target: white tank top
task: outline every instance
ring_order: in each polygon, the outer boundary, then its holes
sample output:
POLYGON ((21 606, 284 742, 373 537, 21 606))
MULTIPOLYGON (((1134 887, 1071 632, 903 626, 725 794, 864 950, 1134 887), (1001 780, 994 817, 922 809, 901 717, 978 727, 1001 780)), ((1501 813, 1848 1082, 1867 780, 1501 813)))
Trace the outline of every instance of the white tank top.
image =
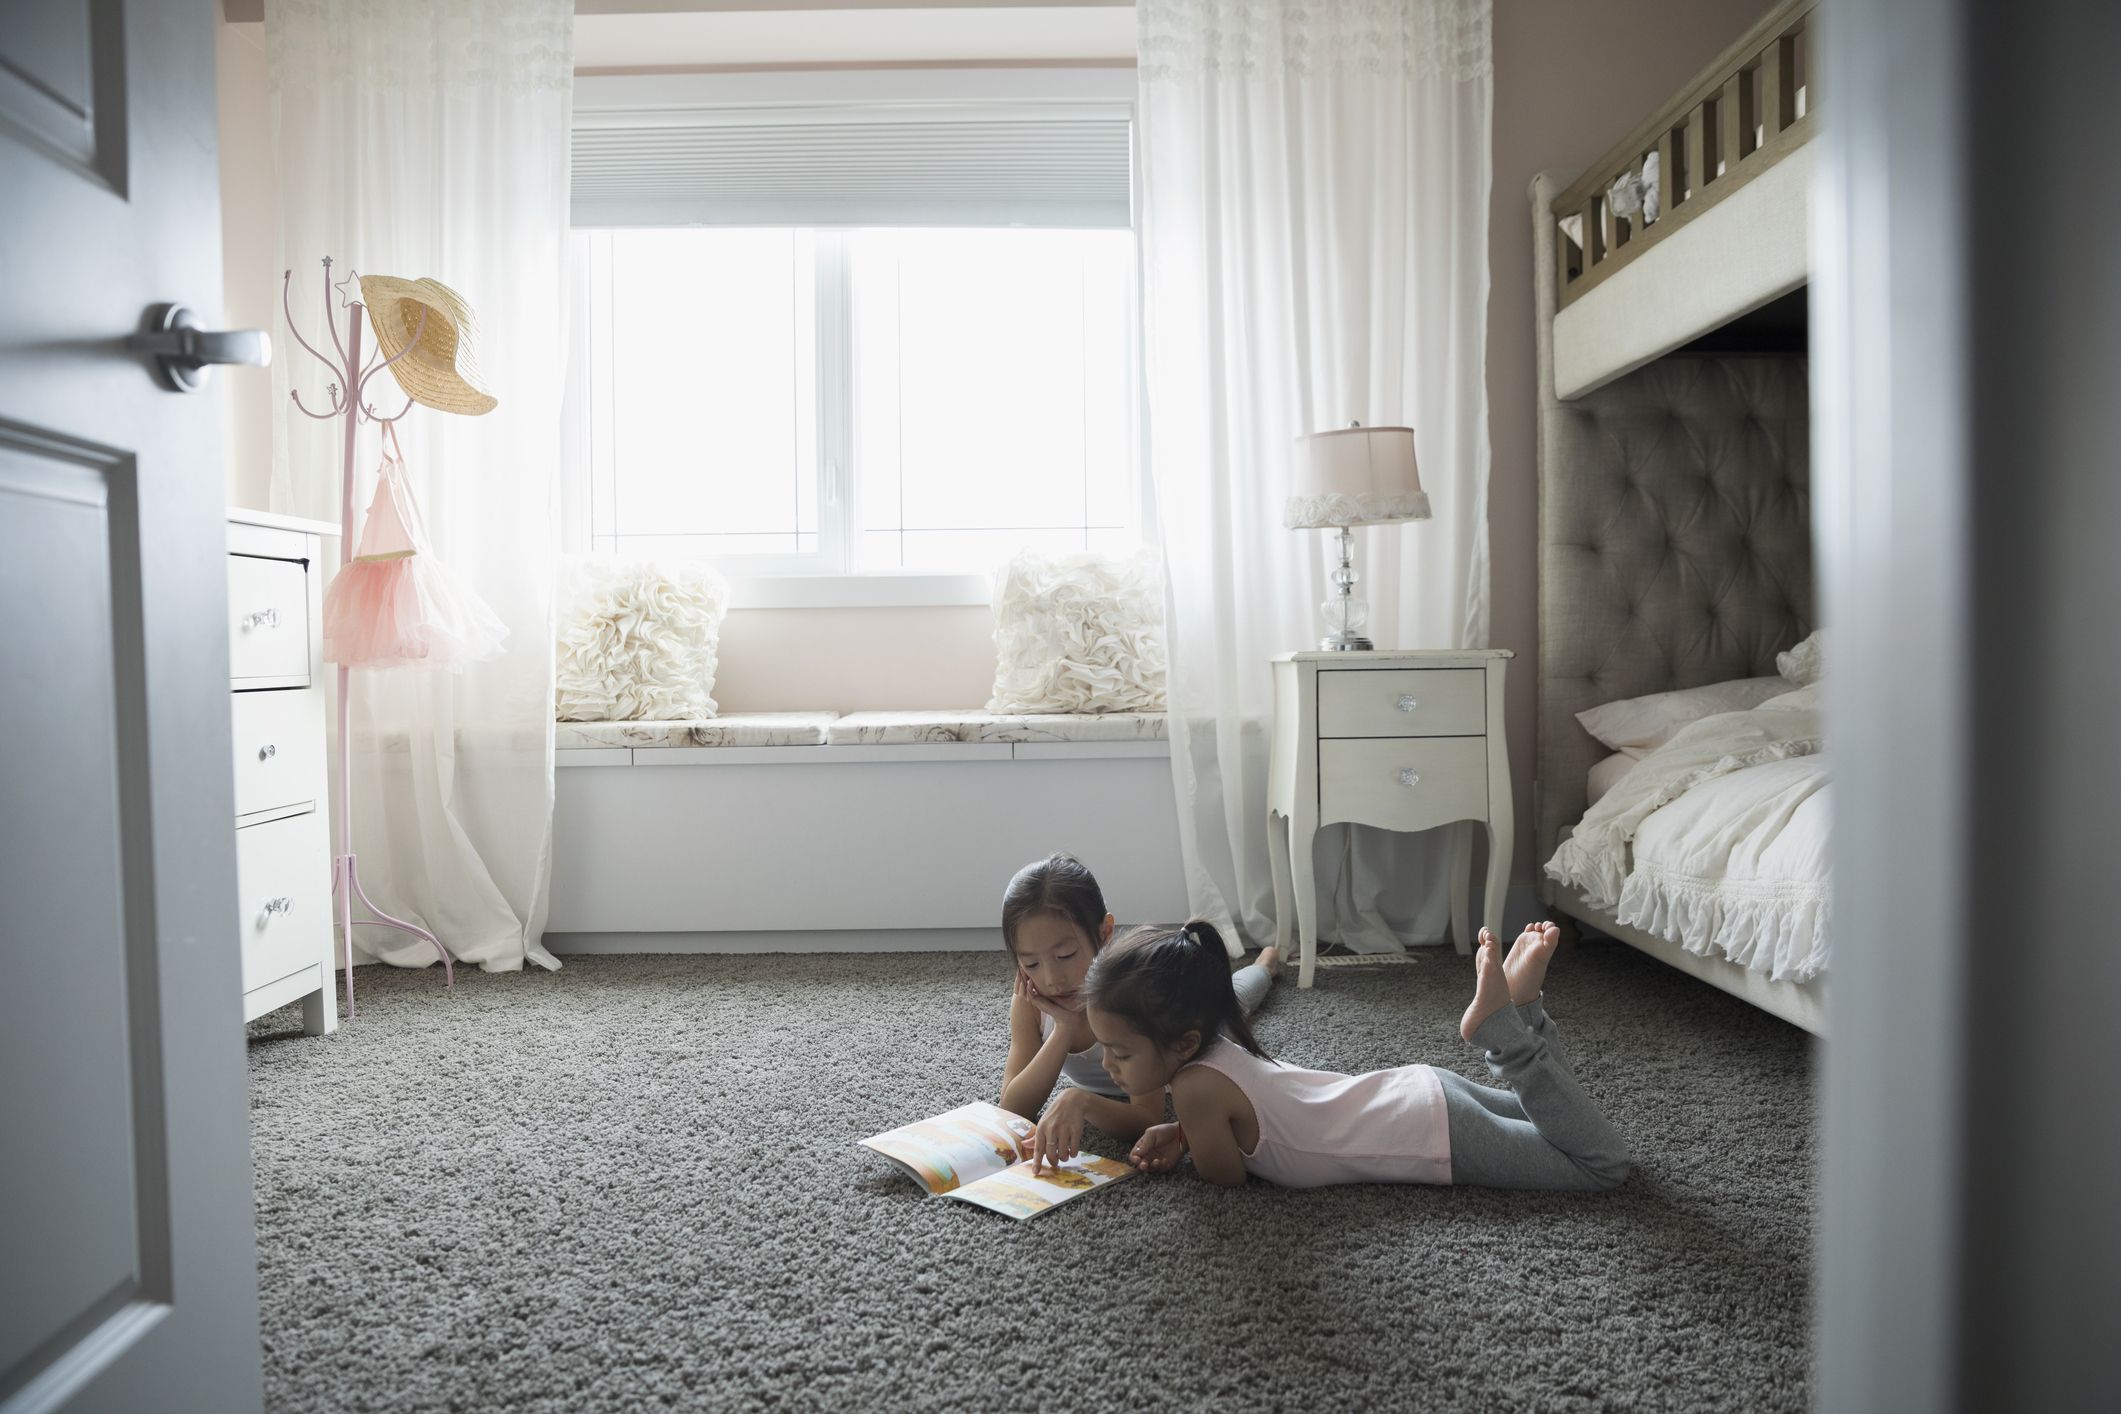
POLYGON ((1247 1171, 1289 1188, 1364 1182, 1448 1184, 1451 1178, 1449 1131, 1442 1087, 1431 1066, 1413 1065, 1355 1076, 1301 1069, 1257 1057, 1224 1036, 1196 1064, 1217 1071, 1237 1085, 1255 1109, 1259 1141, 1245 1160, 1247 1171))
MULTIPOLYGON (((1065 1082, 1106 1097, 1123 1100, 1130 1098, 1102 1066, 1102 1046, 1094 1044, 1083 1052, 1072 1052, 1065 1057, 1061 1070, 1061 1078, 1065 1082)), ((1051 1036, 1055 1024, 1052 1018, 1041 1012, 1040 1019, 1042 1041, 1051 1036)))

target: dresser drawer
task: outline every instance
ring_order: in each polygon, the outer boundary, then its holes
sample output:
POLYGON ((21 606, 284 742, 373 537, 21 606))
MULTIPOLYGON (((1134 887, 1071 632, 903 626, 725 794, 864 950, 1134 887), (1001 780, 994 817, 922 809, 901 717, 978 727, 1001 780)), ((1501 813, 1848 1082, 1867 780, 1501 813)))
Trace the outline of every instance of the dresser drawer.
POLYGON ((1487 742, 1481 736, 1427 739, 1322 740, 1319 744, 1320 825, 1349 821, 1400 831, 1417 831, 1464 819, 1484 820, 1488 817, 1487 742))
POLYGON ((1324 737, 1477 736, 1484 733, 1486 718, 1486 674, 1481 670, 1437 669, 1429 670, 1322 670, 1317 674, 1319 736, 1324 737))
POLYGON ((290 806, 323 806, 326 765, 323 758, 323 693, 316 688, 242 692, 232 694, 235 799, 237 817, 290 806))
POLYGON ((320 810, 239 828, 236 832, 243 989, 247 992, 288 976, 309 965, 330 963, 330 867, 326 817, 320 810))
POLYGON ((269 679, 308 681, 310 662, 307 567, 302 562, 242 555, 229 556, 230 619, 229 630, 232 683, 240 688, 246 680, 269 679))

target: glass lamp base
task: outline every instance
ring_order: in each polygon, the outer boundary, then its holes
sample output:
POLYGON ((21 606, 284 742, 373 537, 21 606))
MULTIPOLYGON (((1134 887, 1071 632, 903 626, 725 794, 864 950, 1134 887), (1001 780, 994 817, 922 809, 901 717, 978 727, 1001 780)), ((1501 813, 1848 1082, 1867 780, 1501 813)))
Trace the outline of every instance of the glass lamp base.
POLYGON ((1319 640, 1320 651, 1373 651, 1374 643, 1364 632, 1367 626, 1369 606, 1367 601, 1352 596, 1354 572, 1344 565, 1338 573, 1333 595, 1320 605, 1327 633, 1319 640))

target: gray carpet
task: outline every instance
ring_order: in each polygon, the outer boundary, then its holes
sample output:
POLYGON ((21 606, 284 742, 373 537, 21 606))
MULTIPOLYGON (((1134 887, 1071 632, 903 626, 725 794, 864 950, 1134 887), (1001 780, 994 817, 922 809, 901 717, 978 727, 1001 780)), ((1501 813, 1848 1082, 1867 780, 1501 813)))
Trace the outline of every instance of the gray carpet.
MULTIPOLYGON (((1028 1224, 929 1198, 855 1139, 994 1091, 999 1079, 1008 979, 1001 957, 975 954, 578 958, 557 974, 462 975, 453 995, 435 974, 362 970, 362 1016, 331 1039, 302 1038, 292 1010, 254 1023, 250 1050, 268 1408, 281 1411, 710 1408, 1266 1408, 1799 1410, 1810 1386, 1808 1260, 1814 1178, 1808 1040, 1797 1031, 1615 944, 1587 944, 1557 963, 1547 995, 1581 1076, 1636 1146, 1639 1169, 1618 1193, 1584 1197, 1409 1187, 1220 1191, 1184 1174, 1140 1178, 1028 1224)), ((1424 1059, 1483 1075, 1454 1029, 1470 988, 1470 964, 1434 951, 1403 967, 1324 971, 1314 992, 1279 986, 1258 1021, 1263 1044, 1295 1061, 1354 1071, 1424 1059)))

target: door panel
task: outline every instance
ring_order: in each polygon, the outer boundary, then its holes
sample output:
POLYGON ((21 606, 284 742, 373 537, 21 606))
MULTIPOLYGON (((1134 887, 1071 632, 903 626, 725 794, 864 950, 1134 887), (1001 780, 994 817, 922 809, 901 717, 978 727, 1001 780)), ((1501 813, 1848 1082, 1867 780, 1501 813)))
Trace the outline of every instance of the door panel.
POLYGON ((12 551, 0 560, 0 603, 33 607, 13 621, 9 647, 10 667, 39 688, 38 709, 64 731, 62 748, 0 755, 0 794, 8 813, 8 845, 0 855, 0 898, 10 901, 9 934, 29 945, 10 949, 8 986, 25 1001, 0 1029, 0 1074, 30 1079, 0 1090, 0 1126, 12 1150, 0 1178, 0 1362, 2 1396, 130 1302, 166 1300, 168 1262, 160 1222, 140 1220, 168 1206, 159 1183, 160 1109, 132 1086, 134 1022, 153 1034, 152 1010, 135 1019, 128 1006, 128 972, 152 959, 151 900, 128 894, 127 884, 145 878, 144 840, 135 828, 142 781, 121 779, 121 737, 143 717, 139 604, 113 577, 113 546, 135 544, 130 458, 0 423, 0 510, 12 551))
POLYGON ((0 124, 13 128, 15 138, 38 146, 96 180, 117 190, 123 181, 125 116, 121 8, 108 0, 9 0, 6 26, 0 29, 0 124))
POLYGON ((237 928, 225 619, 227 586, 216 378, 200 396, 168 393, 124 343, 155 305, 181 301, 216 328, 221 303, 213 0, 4 0, 0 7, 0 398, 0 665, 20 720, 0 737, 0 1136, 0 1414, 36 1409, 257 1410, 261 1399, 237 928))

